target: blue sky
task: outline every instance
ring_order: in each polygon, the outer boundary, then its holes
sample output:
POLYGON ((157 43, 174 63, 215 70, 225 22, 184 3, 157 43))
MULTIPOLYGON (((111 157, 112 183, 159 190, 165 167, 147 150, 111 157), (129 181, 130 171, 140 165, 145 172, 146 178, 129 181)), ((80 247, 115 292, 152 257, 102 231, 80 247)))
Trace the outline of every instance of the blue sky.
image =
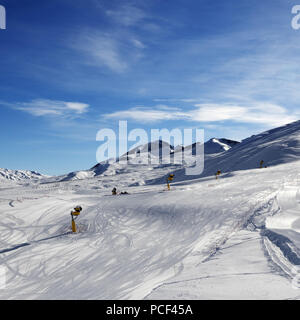
POLYGON ((143 128, 148 131, 152 128, 199 128, 205 130, 205 141, 214 136, 240 140, 256 133, 299 119, 300 83, 300 30, 295 30, 291 27, 292 7, 300 2, 285 0, 143 0, 42 0, 0 0, 0 4, 6 7, 7 21, 7 30, 0 30, 0 144, 0 167, 35 170, 48 174, 59 174, 92 167, 96 162, 96 152, 100 142, 96 141, 97 130, 111 128, 117 131, 119 120, 128 120, 128 129, 143 128))

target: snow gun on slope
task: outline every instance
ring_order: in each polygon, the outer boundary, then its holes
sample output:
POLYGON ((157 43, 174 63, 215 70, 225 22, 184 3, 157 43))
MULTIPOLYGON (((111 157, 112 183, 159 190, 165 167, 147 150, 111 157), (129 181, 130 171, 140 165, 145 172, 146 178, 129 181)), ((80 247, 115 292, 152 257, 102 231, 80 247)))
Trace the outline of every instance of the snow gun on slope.
POLYGON ((74 234, 77 230, 75 221, 80 214, 81 210, 82 212, 82 207, 80 206, 76 206, 72 212, 71 210, 72 226, 72 232, 74 232, 74 234))
POLYGON ((216 177, 217 180, 218 178, 221 174, 221 172, 222 171, 218 170, 215 175, 216 177))
POLYGON ((167 178, 167 187, 169 191, 170 189, 170 182, 173 181, 174 175, 175 174, 170 174, 167 178))

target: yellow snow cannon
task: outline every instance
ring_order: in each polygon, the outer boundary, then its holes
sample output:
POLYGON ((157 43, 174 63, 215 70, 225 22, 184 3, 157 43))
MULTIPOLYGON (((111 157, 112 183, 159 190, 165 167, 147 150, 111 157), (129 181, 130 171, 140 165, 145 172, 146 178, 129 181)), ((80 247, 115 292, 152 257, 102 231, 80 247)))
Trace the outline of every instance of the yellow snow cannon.
POLYGON ((76 224, 75 221, 78 216, 79 216, 81 211, 82 211, 82 207, 80 206, 76 206, 73 210, 72 212, 71 210, 72 226, 72 232, 77 232, 76 224))
POLYGON ((167 179, 167 187, 169 191, 170 189, 170 182, 173 181, 174 175, 175 174, 170 174, 167 179))
POLYGON ((221 172, 222 171, 218 170, 215 175, 216 175, 216 179, 218 179, 218 178, 221 174, 221 172))
POLYGON ((261 160, 260 163, 260 168, 263 168, 264 162, 264 160, 261 160))

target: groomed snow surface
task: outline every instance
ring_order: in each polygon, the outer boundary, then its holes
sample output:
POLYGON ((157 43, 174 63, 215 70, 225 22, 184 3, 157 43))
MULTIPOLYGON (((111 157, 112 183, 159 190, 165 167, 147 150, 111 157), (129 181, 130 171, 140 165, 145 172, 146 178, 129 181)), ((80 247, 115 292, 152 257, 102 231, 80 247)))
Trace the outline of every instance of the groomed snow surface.
MULTIPOLYGON (((296 158, 296 143, 292 143, 294 161, 285 161, 259 169, 257 159, 251 169, 249 158, 253 158, 260 141, 258 136, 242 149, 243 143, 207 160, 210 171, 218 156, 226 164, 224 174, 218 179, 208 173, 198 177, 183 177, 182 169, 171 165, 119 167, 116 163, 97 175, 88 176, 81 174, 75 179, 45 178, 24 183, 2 180, 0 188, 0 268, 5 271, 5 284, 0 289, 0 299, 300 299, 300 268, 300 207, 300 185, 299 162, 296 158), (233 155, 239 156, 236 148, 241 148, 243 157, 248 147, 249 156, 244 169, 229 170, 233 155), (84 209, 76 221, 78 229, 77 234, 72 234, 70 212, 78 204, 84 209), (175 171, 175 178, 168 192, 162 176, 175 171), (113 187, 130 194, 110 195, 113 187), (181 178, 176 181, 176 171, 181 178)), ((276 130, 276 139, 266 141, 266 134, 262 135, 270 162, 276 155, 276 146, 280 146, 280 133, 276 130)), ((282 141, 292 135, 294 142, 296 133, 282 128, 282 141)))

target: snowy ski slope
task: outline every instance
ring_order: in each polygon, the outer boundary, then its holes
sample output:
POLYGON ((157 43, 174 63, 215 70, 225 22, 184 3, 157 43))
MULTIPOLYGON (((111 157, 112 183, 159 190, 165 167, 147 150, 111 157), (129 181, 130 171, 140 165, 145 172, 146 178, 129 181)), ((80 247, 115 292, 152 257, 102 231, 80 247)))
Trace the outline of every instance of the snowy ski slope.
POLYGON ((74 179, 51 178, 27 183, 2 182, 0 188, 0 267, 5 270, 6 280, 5 289, 0 290, 0 299, 300 299, 300 290, 292 287, 292 280, 297 272, 294 265, 299 265, 300 178, 299 165, 300 122, 292 124, 251 138, 220 154, 211 155, 207 159, 204 175, 197 177, 184 176, 182 169, 174 165, 131 165, 124 167, 118 164, 111 164, 98 175, 74 179), (83 210, 77 221, 79 232, 72 235, 70 212, 77 203, 82 206, 83 210), (175 172, 175 178, 170 191, 166 190, 164 177, 171 172, 175 172), (111 190, 115 185, 119 191, 128 191, 128 195, 111 196, 111 190), (258 169, 260 159, 265 159, 268 164, 268 168, 258 169), (217 181, 214 174, 221 167, 224 173, 217 181))

